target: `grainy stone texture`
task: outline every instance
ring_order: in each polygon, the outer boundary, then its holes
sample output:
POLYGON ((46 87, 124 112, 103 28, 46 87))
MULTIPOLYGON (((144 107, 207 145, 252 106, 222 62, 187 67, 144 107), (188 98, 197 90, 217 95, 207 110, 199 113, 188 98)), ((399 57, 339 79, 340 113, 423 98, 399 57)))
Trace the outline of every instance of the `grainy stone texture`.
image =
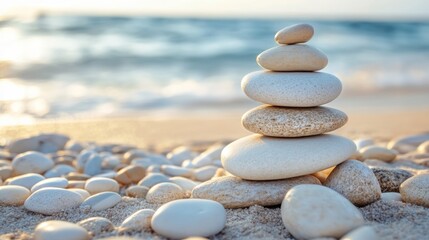
POLYGON ((279 44, 290 44, 303 43, 309 41, 312 37, 314 33, 314 29, 311 25, 307 24, 296 24, 284 28, 278 31, 274 37, 275 41, 279 44))
POLYGON ((424 133, 420 134, 414 135, 400 137, 393 139, 388 143, 387 147, 391 149, 393 149, 399 152, 400 153, 405 153, 413 151, 421 144, 426 141, 429 141, 429 133, 424 133))
POLYGON ((422 206, 429 207, 429 173, 425 174, 421 174, 410 178, 405 181, 401 184, 400 189, 401 197, 402 201, 422 206))
POLYGON ((149 189, 149 188, 142 186, 138 186, 138 185, 136 186, 131 186, 127 188, 125 192, 127 196, 135 198, 145 198, 149 189))
POLYGON ((179 186, 173 183, 167 182, 165 183, 160 183, 150 188, 151 189, 147 192, 146 199, 149 203, 152 203, 163 204, 174 200, 186 198, 186 192, 179 186))
POLYGON ((263 105, 250 110, 242 116, 242 125, 248 130, 252 132, 262 134, 266 136, 281 137, 298 137, 316 135, 332 131, 341 127, 347 123, 347 115, 339 110, 327 107, 297 108, 293 108, 279 107, 267 105, 263 105))
POLYGON ((320 184, 320 182, 315 176, 305 176, 287 179, 270 181, 251 181, 243 180, 235 176, 225 176, 223 177, 219 177, 203 183, 194 188, 192 192, 192 198, 208 199, 216 201, 228 208, 242 208, 254 205, 269 206, 280 204, 288 190, 297 185, 302 184, 320 184))
POLYGON ((381 200, 388 201, 401 201, 401 194, 397 192, 385 192, 381 194, 381 200))
POLYGON ((51 188, 47 187, 39 190, 31 194, 26 200, 24 204, 25 208, 30 211, 47 215, 51 215, 71 208, 77 207, 82 202, 82 198, 80 194, 65 189, 55 188, 51 188))
POLYGON ((356 160, 348 160, 335 167, 326 180, 324 185, 338 192, 344 196, 355 205, 359 206, 363 206, 371 203, 380 199, 381 193, 380 186, 377 179, 372 171, 364 164, 356 160))
POLYGON ((245 94, 250 98, 256 101, 276 106, 295 107, 312 107, 322 105, 332 101, 333 100, 338 97, 342 89, 342 85, 339 79, 332 75, 327 73, 317 72, 281 72, 257 71, 248 74, 242 78, 241 86, 245 94))
POLYGON ((54 164, 53 160, 38 152, 29 151, 31 152, 26 152, 18 155, 13 159, 12 164, 15 174, 20 175, 20 174, 33 173, 37 173, 41 174, 45 172, 54 166, 54 164))
POLYGON ((92 217, 83 220, 77 223, 80 226, 86 229, 92 236, 96 236, 104 232, 111 231, 114 229, 114 226, 110 220, 106 218, 102 217, 92 217))
POLYGON ((293 71, 297 72, 306 71, 317 71, 323 69, 328 63, 328 58, 324 53, 317 49, 311 46, 304 44, 299 44, 295 45, 283 45, 274 47, 267 50, 263 52, 257 56, 257 63, 263 68, 273 71, 293 71))
POLYGON ((382 193, 383 192, 399 192, 399 188, 402 183, 409 178, 413 176, 414 175, 405 170, 400 169, 384 168, 377 167, 373 167, 371 168, 375 175, 380 185, 382 193))

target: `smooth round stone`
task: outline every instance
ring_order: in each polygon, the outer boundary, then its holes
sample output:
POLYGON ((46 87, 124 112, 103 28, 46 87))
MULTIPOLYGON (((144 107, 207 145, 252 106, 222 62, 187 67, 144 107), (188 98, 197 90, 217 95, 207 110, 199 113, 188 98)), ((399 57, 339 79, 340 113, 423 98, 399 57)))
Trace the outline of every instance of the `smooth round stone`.
POLYGON ((134 165, 130 165, 118 171, 117 176, 114 178, 120 183, 126 185, 133 183, 136 183, 142 179, 146 175, 146 171, 143 167, 134 165))
POLYGON ((36 151, 44 153, 51 153, 55 152, 64 148, 64 146, 69 139, 69 137, 65 135, 52 133, 50 134, 39 134, 39 135, 26 138, 18 139, 11 141, 7 146, 8 151, 12 153, 23 153, 29 151, 36 151))
POLYGON ((68 183, 67 189, 68 188, 77 188, 84 189, 85 187, 86 181, 80 180, 70 180, 68 183))
POLYGON ((393 161, 396 157, 396 152, 387 148, 382 147, 378 146, 368 146, 359 150, 360 156, 362 160, 373 159, 381 160, 382 161, 389 162, 393 161))
POLYGON ((17 206, 23 205, 26 199, 30 196, 30 192, 27 188, 20 186, 16 186, 10 185, 12 186, 0 186, 0 205, 4 205, 17 206))
POLYGON ((226 223, 226 212, 223 206, 219 203, 211 200, 199 199, 186 199, 184 200, 176 200, 163 205, 154 214, 151 221, 151 226, 154 231, 159 234, 166 237, 176 239, 180 239, 193 236, 200 236, 207 237, 215 234, 221 231, 224 227, 226 223))
POLYGON ((401 184, 400 188, 400 192, 402 201, 426 207, 429 207, 429 173, 417 175, 408 179, 401 184))
POLYGON ((80 205, 82 201, 82 197, 77 193, 65 189, 57 188, 51 188, 47 187, 39 190, 31 194, 27 199, 24 204, 25 208, 30 211, 39 213, 47 215, 51 215, 80 205))
POLYGON ((284 28, 278 31, 274 37, 275 41, 279 44, 290 44, 303 43, 309 41, 312 37, 314 33, 314 29, 311 25, 307 24, 296 24, 284 28))
POLYGON ((147 151, 139 149, 133 149, 128 151, 123 155, 123 162, 128 164, 133 160, 137 158, 144 158, 150 155, 152 155, 147 151))
POLYGON ((187 178, 182 177, 178 176, 180 177, 170 177, 169 181, 170 180, 173 183, 177 184, 179 186, 189 194, 190 194, 193 189, 198 185, 198 182, 193 181, 187 178))
POLYGON ((250 110, 242 116, 242 125, 249 131, 267 136, 278 137, 298 137, 316 135, 332 131, 342 127, 348 120, 347 115, 341 111, 332 108, 324 107, 302 108, 293 108, 279 107, 267 105, 263 105, 250 110))
POLYGON ((425 153, 429 153, 429 140, 424 142, 418 146, 417 151, 423 154, 425 153))
POLYGON ((192 151, 187 147, 183 146, 181 146, 174 149, 166 155, 167 159, 173 164, 179 166, 186 160, 188 159, 192 159, 194 155, 192 151))
POLYGON ((82 200, 83 201, 89 197, 90 197, 90 193, 87 191, 83 189, 77 188, 68 188, 68 190, 79 194, 80 196, 81 194, 82 200))
POLYGON ((84 166, 84 172, 82 173, 92 176, 102 173, 102 165, 103 159, 98 155, 100 154, 91 154, 84 166))
POLYGON ((81 173, 72 172, 68 174, 67 174, 66 178, 70 181, 71 180, 87 180, 92 177, 91 176, 81 173))
POLYGON ((125 192, 126 194, 126 196, 136 198, 145 198, 149 189, 149 188, 143 186, 139 186, 138 185, 134 186, 131 186, 127 188, 125 192))
POLYGON ((397 192, 385 192, 381 194, 381 200, 388 201, 402 201, 401 198, 401 194, 397 192))
POLYGON ((114 206, 119 203, 122 199, 120 195, 118 193, 114 192, 104 192, 93 195, 85 200, 81 205, 81 207, 89 206, 91 210, 96 211, 104 210, 114 206))
POLYGON ((76 170, 74 167, 64 164, 58 164, 51 169, 47 171, 44 175, 45 177, 50 178, 57 177, 61 177, 66 175, 72 172, 76 172, 76 170))
POLYGON ((64 149, 70 151, 74 152, 79 153, 84 149, 84 145, 81 143, 77 141, 73 140, 69 140, 64 147, 64 149))
POLYGON ((247 74, 243 79, 241 83, 241 86, 245 94, 250 98, 256 101, 276 106, 295 107, 312 107, 322 105, 332 101, 341 94, 342 86, 340 80, 331 74, 319 72, 280 72, 258 71, 247 74))
POLYGON ((88 180, 87 180, 85 184, 85 188, 90 194, 94 194, 102 192, 118 192, 119 190, 119 184, 114 180, 109 178, 99 177, 94 177, 88 180))
POLYGON ((163 174, 159 173, 150 173, 139 182, 138 185, 150 188, 155 185, 159 183, 165 182, 169 182, 170 181, 168 177, 163 174))
POLYGON ((281 72, 284 71, 288 72, 317 71, 323 69, 328 63, 328 58, 324 53, 317 49, 311 46, 304 44, 299 44, 295 45, 283 45, 274 47, 267 50, 258 55, 256 61, 262 68, 273 71, 277 71, 281 72))
POLYGON ((220 159, 221 153, 223 149, 226 146, 223 144, 217 143, 213 145, 212 145, 199 155, 192 160, 192 165, 191 163, 192 168, 197 168, 209 165, 211 165, 214 160, 216 160, 220 159))
POLYGON ((34 173, 27 173, 29 174, 25 174, 11 178, 7 179, 7 180, 5 183, 9 185, 16 185, 26 187, 27 189, 31 189, 35 184, 45 179, 42 175, 34 173))
POLYGON ((151 221, 152 217, 155 213, 155 211, 151 209, 143 209, 134 213, 123 221, 119 227, 119 231, 121 232, 126 231, 141 231, 150 230, 151 226, 151 221))
POLYGON ((429 141, 429 133, 423 133, 421 134, 407 136, 396 138, 390 141, 387 146, 389 149, 393 149, 397 151, 402 154, 405 153, 413 151, 421 144, 426 141, 429 141))
POLYGON ((18 155, 13 159, 12 164, 15 173, 19 175, 29 173, 38 173, 40 174, 45 172, 50 169, 54 166, 54 164, 53 160, 38 152, 34 152, 30 151, 31 152, 26 152, 18 155))
POLYGON ((382 192, 399 192, 400 185, 405 181, 411 177, 413 176, 413 174, 405 170, 401 169, 391 169, 378 167, 375 167, 371 168, 379 183, 382 192))
POLYGON ((102 217, 93 217, 82 220, 76 224, 84 228, 93 235, 98 235, 104 232, 111 231, 114 229, 114 226, 110 220, 106 218, 102 217))
POLYGON ((201 167, 194 170, 192 174, 192 177, 194 180, 203 182, 208 180, 212 178, 215 174, 219 167, 213 166, 203 166, 205 167, 201 167))
POLYGON ((339 240, 378 240, 379 238, 373 227, 369 226, 362 226, 348 233, 339 240))
POLYGON ((192 170, 187 168, 177 166, 173 165, 162 165, 161 167, 161 171, 165 174, 169 176, 175 176, 190 177, 192 174, 192 170))
POLYGON ((66 188, 68 185, 68 180, 62 177, 54 177, 56 178, 51 178, 45 179, 37 183, 31 188, 31 192, 34 192, 40 189, 48 187, 61 188, 66 188))
POLYGON ((192 198, 203 199, 209 199, 221 203, 226 208, 243 208, 255 205, 268 206, 279 205, 282 201, 285 195, 291 188, 300 184, 320 184, 320 181, 316 177, 308 175, 300 177, 279 180, 269 181, 251 181, 243 180, 235 176, 229 176, 219 177, 200 184, 192 190, 192 198))
POLYGON ((4 181, 12 176, 13 172, 13 170, 12 166, 2 166, 4 167, 0 167, 0 179, 4 181))
POLYGON ((283 222, 288 231, 297 239, 310 239, 320 237, 330 237, 339 238, 350 231, 364 224, 364 219, 360 211, 350 202, 340 194, 333 190, 323 186, 303 184, 294 187, 288 191, 281 205, 281 214, 283 222))
POLYGON ((356 150, 354 143, 349 139, 339 136, 326 134, 309 137, 297 138, 275 138, 262 136, 258 134, 254 134, 237 140, 227 146, 222 153, 222 163, 225 169, 232 174, 241 178, 249 180, 274 180, 306 175, 311 174, 336 165, 348 159, 356 150))
POLYGON ((162 204, 175 200, 186 198, 186 192, 179 186, 173 183, 167 182, 165 183, 160 183, 150 188, 151 189, 147 192, 146 199, 148 203, 153 203, 162 204))
POLYGON ((356 206, 364 206, 374 202, 380 199, 381 191, 380 186, 376 177, 370 168, 364 164, 359 161, 355 160, 348 160, 335 167, 335 168, 328 177, 325 182, 324 185, 338 192, 344 196, 356 206))
POLYGON ((86 229, 76 224, 68 222, 55 220, 50 221, 42 222, 35 228, 34 235, 34 240, 59 240, 57 239, 66 240, 84 240, 91 239, 86 229))

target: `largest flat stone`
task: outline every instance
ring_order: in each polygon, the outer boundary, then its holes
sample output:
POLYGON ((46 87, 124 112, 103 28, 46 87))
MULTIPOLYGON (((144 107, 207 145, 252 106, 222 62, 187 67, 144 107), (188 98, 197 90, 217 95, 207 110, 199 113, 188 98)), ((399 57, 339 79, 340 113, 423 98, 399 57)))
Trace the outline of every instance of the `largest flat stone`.
POLYGON ((281 72, 257 71, 248 74, 242 79, 241 86, 245 94, 250 98, 256 101, 277 106, 294 107, 312 107, 325 104, 333 100, 341 93, 342 87, 340 80, 331 74, 320 72, 281 72))
POLYGON ((266 137, 258 134, 254 134, 237 140, 225 147, 221 155, 222 164, 227 171, 234 175, 247 180, 274 180, 306 175, 311 174, 336 165, 348 159, 356 150, 354 142, 346 138, 334 135, 326 134, 309 137, 295 138, 280 138, 266 137))

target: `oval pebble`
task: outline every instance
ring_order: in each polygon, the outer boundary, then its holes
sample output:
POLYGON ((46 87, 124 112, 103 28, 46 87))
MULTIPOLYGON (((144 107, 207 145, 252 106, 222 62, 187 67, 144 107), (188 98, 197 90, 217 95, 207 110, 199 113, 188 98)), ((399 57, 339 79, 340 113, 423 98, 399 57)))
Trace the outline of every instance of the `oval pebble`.
POLYGON ((74 172, 77 170, 73 167, 65 164, 58 164, 48 171, 43 175, 48 178, 57 177, 61 177, 66 175, 72 172, 74 172))
POLYGON ((66 188, 68 185, 68 180, 62 177, 53 177, 55 178, 51 178, 45 179, 37 183, 31 188, 31 192, 34 192, 40 189, 48 187, 61 188, 66 188))
POLYGON ((65 189, 57 188, 52 188, 48 187, 39 190, 31 194, 26 200, 24 204, 25 208, 30 211, 47 215, 51 215, 80 205, 82 201, 82 197, 77 193, 65 189))
POLYGON ((115 178, 119 183, 126 185, 133 183, 136 183, 142 179, 146 175, 146 171, 142 166, 130 165, 120 170, 115 178))
POLYGON ((173 183, 167 182, 163 183, 161 183, 157 184, 149 189, 148 193, 147 191, 146 199, 148 203, 152 203, 163 204, 174 200, 186 198, 186 192, 179 186, 173 183))
POLYGON ((120 195, 118 193, 114 192, 104 192, 93 195, 85 200, 81 205, 81 207, 89 206, 91 210, 96 211, 104 210, 112 207, 119 203, 122 199, 120 195))
POLYGON ((89 197, 90 197, 90 193, 87 191, 83 189, 77 188, 69 188, 68 190, 79 194, 80 196, 81 194, 82 200, 83 201, 89 197))
POLYGON ((288 191, 281 205, 281 214, 284 225, 293 236, 298 239, 309 239, 321 237, 330 237, 339 238, 350 231, 364 224, 364 219, 360 211, 354 205, 341 195, 335 191, 323 186, 303 184, 294 187, 288 191))
POLYGON ((145 198, 149 189, 149 188, 142 186, 138 186, 139 185, 135 186, 131 186, 127 188, 125 192, 126 194, 126 196, 136 198, 145 198))
POLYGON ((373 167, 371 168, 377 179, 381 188, 382 193, 383 192, 399 192, 400 185, 406 180, 413 176, 413 174, 405 170, 401 169, 392 169, 380 167, 373 167))
POLYGON ((0 167, 0 179, 4 181, 12 176, 13 172, 13 170, 12 166, 2 166, 4 167, 0 167))
POLYGON ((29 174, 25 174, 11 178, 7 179, 7 180, 5 183, 9 185, 16 185, 26 187, 27 189, 31 189, 34 185, 41 181, 45 179, 42 175, 34 173, 27 173, 29 174))
POLYGON ((150 230, 151 226, 151 221, 153 214, 154 216, 155 211, 151 209, 143 209, 134 213, 128 217, 123 221, 119 227, 119 231, 121 232, 126 231, 141 231, 150 230))
POLYGON ((312 37, 314 33, 314 29, 311 25, 307 24, 296 24, 284 28, 280 30, 276 33, 274 38, 277 43, 280 44, 290 44, 303 43, 309 41, 312 37))
POLYGON ((11 185, 9 186, 0 186, 0 205, 18 206, 23 205, 26 199, 30 196, 30 191, 26 188, 21 186, 17 186, 11 185))
POLYGON ((171 177, 169 180, 173 183, 177 184, 179 186, 188 193, 189 193, 200 183, 198 183, 187 178, 181 177, 171 177))
POLYGON ((201 167, 194 170, 192 174, 192 177, 194 180, 203 182, 211 179, 215 174, 219 167, 213 166, 203 166, 205 167, 201 167))
POLYGON ((87 190, 91 195, 96 194, 102 192, 118 192, 119 190, 119 184, 114 180, 109 178, 99 177, 94 177, 86 181, 85 186, 85 190, 87 190))
POLYGON ((150 188, 155 185, 159 183, 166 182, 170 182, 169 178, 163 174, 159 173, 151 173, 146 176, 140 181, 139 181, 138 185, 150 188))
POLYGON ((57 240, 59 239, 64 240, 84 240, 91 239, 86 229, 76 224, 68 222, 55 220, 50 221, 42 222, 35 228, 34 233, 34 240, 57 240))
POLYGON ((175 176, 190 177, 192 174, 192 170, 187 168, 177 166, 173 165, 162 165, 161 167, 161 171, 165 174, 169 176, 175 176))
POLYGON ((84 166, 84 171, 83 173, 88 175, 93 176, 101 173, 102 169, 102 165, 103 159, 97 154, 94 153, 90 155, 84 166))
POLYGON ((94 236, 98 235, 104 232, 112 231, 114 228, 114 226, 110 220, 106 218, 102 217, 93 217, 82 220, 76 224, 84 228, 94 236))
POLYGON ((408 179, 401 184, 400 189, 401 198, 403 202, 411 203, 414 204, 426 207, 429 207, 429 173, 417 175, 408 179))
POLYGON ((166 237, 176 239, 184 238, 194 236, 200 236, 207 237, 215 234, 221 231, 225 227, 226 221, 226 212, 223 206, 217 202, 211 200, 197 199, 186 199, 184 200, 176 200, 163 205, 154 214, 151 221, 151 226, 154 231, 159 234, 166 237))
POLYGON ((385 192, 381 194, 381 200, 388 201, 402 201, 401 198, 401 194, 397 192, 385 192))
POLYGON ((373 227, 369 226, 363 226, 356 229, 355 229, 348 233, 339 240, 377 240, 380 238, 379 237, 373 227))
POLYGON ((188 147, 184 146, 181 146, 174 149, 166 155, 167 159, 173 164, 177 166, 181 166, 181 165, 185 160, 194 158, 193 157, 193 153, 188 147))
POLYGON ((362 159, 362 160, 373 159, 381 160, 386 162, 390 162, 394 160, 396 157, 396 153, 390 149, 378 146, 368 146, 359 150, 360 155, 362 159))
POLYGON ((52 168, 54 165, 54 161, 44 155, 44 154, 37 152, 29 151, 31 152, 26 152, 18 155, 13 159, 12 164, 15 173, 19 175, 29 173, 37 173, 41 174, 52 168))

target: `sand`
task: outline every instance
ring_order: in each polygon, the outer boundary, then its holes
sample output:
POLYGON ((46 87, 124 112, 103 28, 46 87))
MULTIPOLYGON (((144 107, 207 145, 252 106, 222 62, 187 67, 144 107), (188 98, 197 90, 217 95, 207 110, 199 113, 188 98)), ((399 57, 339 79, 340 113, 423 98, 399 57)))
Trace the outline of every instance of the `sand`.
MULTIPOLYGON (((229 141, 248 134, 240 125, 240 114, 216 118, 206 118, 202 117, 169 119, 140 119, 136 118, 120 119, 103 119, 87 121, 52 121, 26 126, 0 127, 0 137, 6 139, 27 136, 42 132, 58 132, 70 135, 72 139, 84 141, 94 141, 102 143, 111 143, 130 144, 163 152, 177 145, 187 145, 204 148, 207 144, 218 141, 229 141)), ((79 208, 68 210, 60 214, 46 216, 27 211, 22 207, 10 207, 0 206, 0 239, 30 239, 32 232, 37 224, 43 221, 57 219, 72 222, 77 222, 89 217, 100 216, 108 218, 117 226, 127 217, 136 211, 145 208, 157 209, 159 205, 149 204, 143 199, 138 199, 123 197, 123 201, 114 207, 98 212, 89 212, 79 208)), ((429 208, 399 202, 385 201, 378 201, 367 206, 360 208, 368 224, 374 226, 381 239, 425 239, 429 233, 429 208)), ((404 111, 383 113, 369 112, 364 112, 349 113, 350 122, 336 133, 353 138, 360 137, 374 137, 377 141, 384 142, 393 137, 406 134, 413 134, 429 130, 428 119, 429 111, 404 111)), ((215 239, 293 239, 284 226, 281 219, 279 206, 269 208, 258 206, 254 206, 242 209, 227 210, 227 223, 225 229, 211 238, 215 239)), ((153 232, 129 232, 124 235, 141 239, 164 239, 153 232)), ((114 231, 94 237, 97 239, 119 235, 114 231)))

